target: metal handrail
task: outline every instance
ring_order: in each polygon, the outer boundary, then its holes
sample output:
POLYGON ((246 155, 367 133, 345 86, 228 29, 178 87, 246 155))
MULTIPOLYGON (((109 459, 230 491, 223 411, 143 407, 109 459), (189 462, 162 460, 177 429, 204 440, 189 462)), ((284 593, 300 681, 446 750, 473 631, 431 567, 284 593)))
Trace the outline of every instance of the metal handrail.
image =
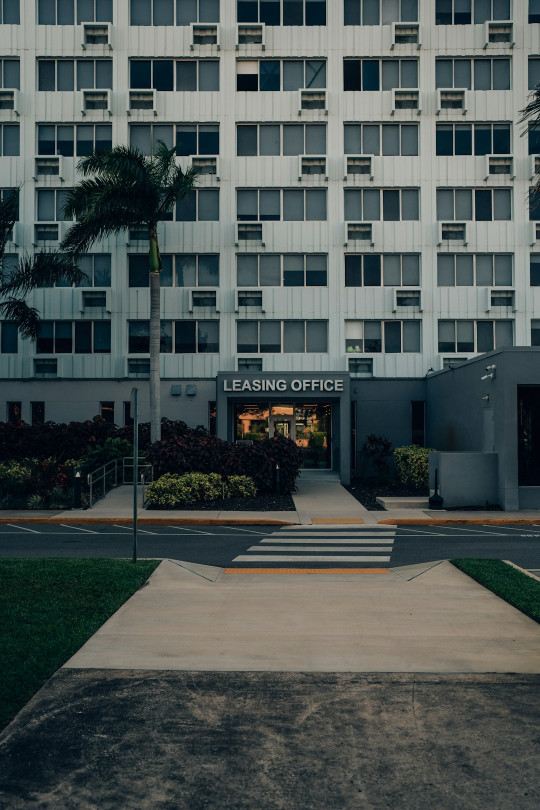
MULTIPOLYGON (((122 457, 124 458, 114 459, 110 461, 88 474, 87 479, 89 490, 89 508, 93 506, 107 494, 111 490, 123 484, 133 483, 133 467, 134 469, 133 457, 122 457)), ((153 480, 153 472, 152 465, 148 463, 144 457, 139 457, 138 462, 139 470, 144 470, 145 478, 153 480)))

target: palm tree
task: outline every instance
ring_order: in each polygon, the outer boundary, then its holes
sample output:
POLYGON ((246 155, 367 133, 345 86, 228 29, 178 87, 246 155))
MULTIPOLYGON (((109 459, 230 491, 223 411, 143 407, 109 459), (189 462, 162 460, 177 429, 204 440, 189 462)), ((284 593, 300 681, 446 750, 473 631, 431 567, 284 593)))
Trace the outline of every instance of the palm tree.
MULTIPOLYGON (((51 286, 55 283, 66 282, 73 284, 81 284, 87 280, 87 276, 77 266, 72 257, 53 252, 42 251, 32 255, 25 255, 19 259, 16 266, 9 274, 4 271, 0 275, 0 313, 6 320, 16 323, 21 337, 36 340, 39 330, 39 313, 37 309, 29 305, 26 299, 29 293, 38 287, 51 286)), ((4 255, 7 242, 11 239, 12 230, 18 218, 18 189, 13 189, 0 203, 0 261, 4 255)))
POLYGON ((157 230, 159 222, 170 220, 175 204, 193 190, 197 171, 191 166, 185 173, 175 162, 176 148, 170 149, 159 140, 152 156, 145 156, 137 150, 122 145, 105 151, 97 151, 80 159, 77 169, 85 178, 67 194, 64 210, 65 217, 77 219, 64 238, 60 249, 75 255, 86 252, 98 240, 131 228, 146 228, 148 232, 149 252, 150 326, 149 352, 150 356, 150 397, 151 441, 159 441, 161 434, 160 392, 160 274, 162 267, 157 230))
MULTIPOLYGON (((522 136, 526 134, 532 130, 536 130, 540 129, 540 85, 539 83, 529 95, 529 100, 527 106, 520 111, 521 116, 518 123, 530 122, 522 133, 522 136)), ((534 185, 531 190, 530 195, 530 202, 532 203, 537 201, 540 194, 540 176, 537 171, 537 174, 534 185)))

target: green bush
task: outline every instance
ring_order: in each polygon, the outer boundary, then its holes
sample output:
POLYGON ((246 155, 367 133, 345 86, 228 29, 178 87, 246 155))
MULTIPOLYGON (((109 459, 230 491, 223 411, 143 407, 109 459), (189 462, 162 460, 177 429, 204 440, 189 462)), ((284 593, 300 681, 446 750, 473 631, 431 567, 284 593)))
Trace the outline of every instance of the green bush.
POLYGON ((429 452, 433 452, 432 448, 427 448, 414 445, 396 448, 393 453, 394 459, 400 480, 403 485, 415 489, 427 489, 429 485, 429 471, 428 456, 429 452))
POLYGON ((4 463, 0 463, 0 488, 6 488, 26 486, 30 481, 32 473, 30 468, 17 461, 9 461, 4 463))
POLYGON ((124 439, 116 437, 110 437, 105 440, 104 445, 97 445, 88 450, 84 456, 79 459, 79 465, 82 471, 87 473, 95 470, 112 460, 120 458, 133 456, 133 447, 130 442, 124 439))
POLYGON ((225 491, 226 497, 233 498, 245 498, 255 496, 257 493, 257 489, 252 479, 249 476, 236 475, 230 476, 225 485, 225 491))

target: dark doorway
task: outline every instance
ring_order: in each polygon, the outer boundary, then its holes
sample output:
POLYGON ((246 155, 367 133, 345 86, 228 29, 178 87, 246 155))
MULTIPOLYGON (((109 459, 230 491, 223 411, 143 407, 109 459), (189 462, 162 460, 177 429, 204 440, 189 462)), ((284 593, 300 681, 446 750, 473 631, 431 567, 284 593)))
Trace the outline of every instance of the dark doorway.
POLYGON ((540 386, 518 386, 518 486, 540 486, 540 386))

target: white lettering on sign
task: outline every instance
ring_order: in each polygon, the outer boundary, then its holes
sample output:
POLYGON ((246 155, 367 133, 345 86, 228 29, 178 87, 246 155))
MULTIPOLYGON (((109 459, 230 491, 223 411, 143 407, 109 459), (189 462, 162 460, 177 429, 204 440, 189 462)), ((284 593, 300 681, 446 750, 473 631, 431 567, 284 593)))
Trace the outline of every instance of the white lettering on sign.
MULTIPOLYGON (((288 382, 284 379, 260 379, 256 378, 251 380, 247 379, 223 380, 223 390, 226 392, 242 392, 246 391, 253 392, 286 392, 288 389, 288 382)), ((344 392, 344 381, 333 379, 294 379, 290 381, 290 390, 294 392, 344 392)))

